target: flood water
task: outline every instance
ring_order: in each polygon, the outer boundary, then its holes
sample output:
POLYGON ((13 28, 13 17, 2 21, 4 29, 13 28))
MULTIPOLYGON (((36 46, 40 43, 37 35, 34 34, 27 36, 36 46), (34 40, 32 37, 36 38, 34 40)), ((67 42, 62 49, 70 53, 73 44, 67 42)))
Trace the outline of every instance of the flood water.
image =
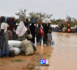
POLYGON ((55 32, 52 33, 53 39, 55 41, 55 45, 52 47, 54 47, 53 52, 51 55, 50 59, 49 60, 49 66, 47 70, 77 70, 77 34, 75 33, 53 33, 55 32))
POLYGON ((55 44, 52 49, 50 46, 45 46, 41 48, 39 45, 37 48, 37 53, 36 51, 35 55, 31 56, 26 56, 20 55, 16 56, 13 58, 7 57, 9 58, 0 58, 0 70, 77 70, 77 34, 75 33, 59 33, 53 32, 52 35, 53 39, 55 43, 55 44), (47 59, 49 60, 49 64, 48 68, 46 65, 46 67, 42 66, 44 67, 39 66, 40 64, 40 59, 47 59), (18 60, 18 59, 23 60, 20 62, 15 61, 18 60), (14 61, 16 62, 13 62, 12 63, 12 59, 14 61), (36 68, 34 69, 31 68, 36 68))

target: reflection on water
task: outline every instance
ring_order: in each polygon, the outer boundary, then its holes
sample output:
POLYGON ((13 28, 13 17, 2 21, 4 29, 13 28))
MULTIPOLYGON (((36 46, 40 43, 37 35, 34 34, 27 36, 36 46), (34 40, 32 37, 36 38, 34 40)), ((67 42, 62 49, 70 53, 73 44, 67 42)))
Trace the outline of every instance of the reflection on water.
POLYGON ((71 38, 72 37, 76 37, 77 35, 77 33, 52 33, 52 36, 56 38, 59 37, 57 38, 66 37, 71 38))
POLYGON ((67 37, 70 38, 70 33, 67 33, 67 37))

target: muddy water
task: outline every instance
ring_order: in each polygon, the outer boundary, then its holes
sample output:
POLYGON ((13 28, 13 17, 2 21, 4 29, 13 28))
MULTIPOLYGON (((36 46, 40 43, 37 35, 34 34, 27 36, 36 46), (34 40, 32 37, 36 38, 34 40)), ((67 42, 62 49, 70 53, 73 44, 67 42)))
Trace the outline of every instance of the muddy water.
POLYGON ((30 56, 24 56, 20 55, 16 56, 13 58, 8 58, 10 57, 6 58, 0 58, 0 70, 77 70, 77 34, 73 33, 75 34, 71 33, 73 34, 65 33, 52 33, 53 39, 55 41, 55 45, 52 47, 54 47, 53 51, 52 48, 47 46, 43 47, 43 51, 42 52, 41 47, 37 47, 37 51, 34 55, 30 56), (48 59, 49 61, 49 67, 40 67, 38 68, 40 69, 36 68, 40 63, 40 59, 48 59), (15 59, 20 59, 24 61, 18 62, 13 62, 10 60, 17 60, 15 59), (37 66, 34 64, 38 64, 37 66), (33 68, 35 69, 32 69, 33 68))
POLYGON ((77 70, 77 34, 73 33, 75 34, 71 33, 72 34, 68 33, 53 33, 53 35, 52 35, 55 42, 55 44, 53 52, 51 55, 50 59, 49 60, 49 65, 50 65, 47 70, 77 70))

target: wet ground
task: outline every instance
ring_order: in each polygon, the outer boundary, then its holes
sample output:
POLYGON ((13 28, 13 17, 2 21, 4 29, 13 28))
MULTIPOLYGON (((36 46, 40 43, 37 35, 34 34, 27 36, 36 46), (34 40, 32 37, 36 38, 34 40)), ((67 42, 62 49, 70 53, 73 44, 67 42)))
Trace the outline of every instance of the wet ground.
POLYGON ((51 57, 49 61, 50 66, 49 66, 47 70, 77 70, 77 34, 73 33, 75 34, 71 33, 72 34, 68 33, 53 33, 53 38, 55 42, 55 44, 53 52, 51 55, 51 57))
POLYGON ((45 46, 43 49, 43 51, 42 51, 40 46, 37 46, 37 52, 33 55, 27 56, 23 55, 19 55, 11 58, 10 57, 4 58, 0 58, 0 70, 41 70, 40 64, 40 59, 49 59, 51 55, 52 49, 53 48, 45 46), (36 68, 39 67, 40 67, 40 68, 36 68))
POLYGON ((55 45, 54 45, 52 49, 52 47, 44 46, 42 50, 41 47, 38 46, 37 48, 37 52, 33 55, 27 56, 20 55, 16 56, 13 58, 8 58, 10 57, 6 58, 0 58, 0 70, 77 70, 77 34, 73 33, 75 34, 71 33, 72 34, 68 33, 54 33, 56 32, 52 33, 53 39, 55 41, 55 45), (47 67, 40 67, 40 59, 48 59, 49 61, 49 66, 47 67))

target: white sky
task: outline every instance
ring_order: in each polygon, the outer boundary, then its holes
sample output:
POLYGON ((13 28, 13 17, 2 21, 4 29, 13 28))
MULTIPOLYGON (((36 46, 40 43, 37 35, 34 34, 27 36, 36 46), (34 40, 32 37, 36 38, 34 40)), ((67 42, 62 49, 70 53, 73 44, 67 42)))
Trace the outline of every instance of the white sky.
POLYGON ((27 16, 28 14, 28 13, 33 11, 36 12, 44 12, 42 13, 52 14, 53 15, 52 18, 53 20, 53 18, 58 19, 60 18, 65 19, 68 14, 70 17, 75 17, 77 20, 77 7, 76 9, 77 5, 77 0, 0 0, 0 16, 15 16, 15 13, 19 11, 19 9, 27 9, 27 16))

